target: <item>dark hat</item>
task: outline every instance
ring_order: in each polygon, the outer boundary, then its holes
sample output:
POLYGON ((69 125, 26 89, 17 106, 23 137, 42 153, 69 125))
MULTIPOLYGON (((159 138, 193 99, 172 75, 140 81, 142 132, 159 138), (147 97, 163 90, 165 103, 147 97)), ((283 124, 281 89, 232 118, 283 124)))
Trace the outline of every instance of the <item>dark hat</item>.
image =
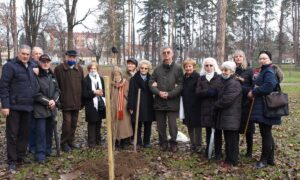
POLYGON ((51 58, 46 54, 44 54, 40 56, 39 61, 51 61, 51 58))
POLYGON ((130 62, 131 62, 137 66, 138 66, 138 61, 134 58, 130 57, 132 58, 128 58, 127 63, 130 62))
POLYGON ((269 51, 265 50, 261 50, 259 53, 259 57, 261 54, 267 54, 270 60, 272 60, 272 55, 269 51))
POLYGON ((114 53, 118 53, 118 49, 116 47, 112 47, 112 52, 114 53))
POLYGON ((68 50, 66 53, 66 55, 73 56, 77 56, 77 51, 73 50, 68 50))

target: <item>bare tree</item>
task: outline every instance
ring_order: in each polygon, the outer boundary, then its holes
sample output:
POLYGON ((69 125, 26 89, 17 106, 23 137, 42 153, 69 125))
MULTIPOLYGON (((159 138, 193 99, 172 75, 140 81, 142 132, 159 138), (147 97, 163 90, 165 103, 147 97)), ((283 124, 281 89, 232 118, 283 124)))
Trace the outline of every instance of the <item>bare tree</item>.
POLYGON ((87 34, 86 43, 87 48, 95 55, 97 63, 99 64, 100 58, 101 58, 104 46, 103 35, 101 32, 96 32, 98 33, 89 33, 87 34))
POLYGON ((293 3, 293 12, 292 10, 293 14, 293 39, 294 57, 295 63, 298 65, 300 65, 299 58, 299 53, 298 55, 299 51, 299 5, 298 0, 294 0, 293 3))
POLYGON ((73 49, 74 47, 74 45, 73 40, 74 42, 73 34, 73 30, 76 25, 82 24, 82 23, 92 12, 89 8, 88 12, 79 20, 76 20, 76 8, 78 0, 71 0, 72 3, 70 5, 70 0, 64 0, 65 10, 64 8, 67 18, 67 37, 68 37, 67 41, 67 45, 68 49, 73 49))
POLYGON ((225 46, 225 36, 226 20, 227 2, 227 0, 218 0, 217 9, 217 16, 216 35, 216 57, 219 62, 222 63, 224 62, 225 46))
POLYGON ((26 0, 25 3, 25 11, 23 15, 23 18, 26 36, 27 44, 32 47, 36 45, 36 41, 38 36, 39 29, 41 21, 42 13, 43 6, 44 2, 43 0, 26 0))

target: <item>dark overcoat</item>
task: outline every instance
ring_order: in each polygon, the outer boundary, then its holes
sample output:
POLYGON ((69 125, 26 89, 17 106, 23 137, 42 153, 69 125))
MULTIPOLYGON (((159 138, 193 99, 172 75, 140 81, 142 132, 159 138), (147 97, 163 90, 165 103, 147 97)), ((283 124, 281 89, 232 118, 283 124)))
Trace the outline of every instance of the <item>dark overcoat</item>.
POLYGON ((185 118, 183 119, 183 123, 189 127, 199 127, 201 126, 200 115, 201 110, 200 103, 201 103, 200 99, 196 94, 196 90, 198 79, 200 76, 195 70, 190 76, 184 75, 183 82, 183 89, 181 95, 182 93, 184 112, 185 118))
POLYGON ((223 84, 221 88, 218 93, 218 99, 215 103, 216 117, 216 127, 217 129, 234 131, 238 131, 240 127, 241 115, 241 111, 242 107, 241 105, 242 95, 242 91, 240 83, 232 76, 230 78, 226 79, 222 79, 223 84))
MULTIPOLYGON (((105 107, 103 110, 99 110, 99 112, 94 106, 93 97, 94 99, 95 95, 92 89, 92 84, 89 75, 88 75, 84 78, 83 87, 83 100, 85 108, 85 118, 86 122, 95 122, 100 121, 100 120, 105 118, 106 116, 106 112, 105 107)), ((105 97, 105 87, 103 78, 100 75, 100 78, 102 86, 103 93, 103 97, 105 97)))
POLYGON ((213 78, 209 81, 206 79, 205 75, 200 76, 200 78, 198 79, 196 91, 197 96, 201 99, 201 103, 200 108, 201 109, 200 114, 201 126, 204 127, 215 127, 215 122, 213 118, 213 114, 214 112, 213 110, 215 101, 217 100, 218 96, 217 91, 214 95, 207 92, 211 89, 216 89, 216 90, 220 88, 222 84, 221 76, 215 73, 213 78))
POLYGON ((271 64, 267 65, 263 65, 260 72, 258 76, 255 80, 254 85, 255 85, 253 91, 252 91, 255 98, 253 108, 251 115, 251 120, 258 123, 261 123, 269 125, 276 125, 281 124, 281 119, 280 117, 272 118, 268 118, 264 116, 264 109, 263 96, 266 95, 270 94, 272 92, 276 91, 276 88, 278 84, 278 80, 277 79, 274 71, 271 64))
POLYGON ((82 67, 78 64, 75 65, 74 68, 70 68, 68 64, 65 62, 56 67, 54 71, 55 76, 58 82, 58 83, 61 93, 60 99, 62 108, 64 110, 78 110, 82 108, 82 88, 84 76, 82 67))
POLYGON ((136 117, 137 104, 138 90, 140 87, 141 91, 140 103, 139 112, 139 122, 150 122, 154 120, 154 114, 153 103, 154 101, 153 94, 150 90, 150 89, 148 85, 150 78, 150 74, 147 74, 146 80, 144 81, 141 76, 139 70, 130 80, 129 90, 128 95, 128 102, 127 106, 128 110, 133 110, 132 118, 131 119, 135 121, 136 117))
POLYGON ((248 67, 247 69, 244 69, 240 67, 237 67, 236 71, 236 75, 240 77, 238 79, 241 84, 243 97, 242 98, 242 110, 241 121, 241 125, 240 132, 243 133, 245 129, 247 121, 249 114, 251 104, 251 100, 247 96, 250 90, 252 90, 253 86, 253 72, 252 68, 248 67))

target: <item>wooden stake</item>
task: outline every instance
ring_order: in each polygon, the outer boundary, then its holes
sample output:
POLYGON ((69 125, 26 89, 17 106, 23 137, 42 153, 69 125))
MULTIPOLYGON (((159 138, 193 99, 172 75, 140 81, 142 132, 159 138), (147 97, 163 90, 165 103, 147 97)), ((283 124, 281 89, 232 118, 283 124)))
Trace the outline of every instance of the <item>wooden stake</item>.
POLYGON ((138 92, 137 105, 136 109, 136 113, 135 126, 134 141, 134 152, 138 152, 136 150, 137 141, 138 125, 139 114, 140 100, 141 90, 139 87, 138 92))
POLYGON ((107 136, 108 154, 108 158, 109 176, 109 180, 113 180, 115 179, 114 170, 114 160, 113 149, 112 126, 111 110, 110 99, 110 77, 108 76, 104 76, 105 85, 105 89, 106 107, 106 113, 107 131, 107 136))

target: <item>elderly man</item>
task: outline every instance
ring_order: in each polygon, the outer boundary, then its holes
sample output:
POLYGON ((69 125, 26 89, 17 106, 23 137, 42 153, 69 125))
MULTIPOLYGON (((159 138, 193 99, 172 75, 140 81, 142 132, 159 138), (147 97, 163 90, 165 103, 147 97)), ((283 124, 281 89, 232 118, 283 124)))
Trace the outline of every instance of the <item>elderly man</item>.
POLYGON ((161 50, 161 56, 164 62, 156 68, 153 73, 149 82, 150 89, 155 95, 154 106, 155 114, 157 122, 157 126, 159 135, 159 142, 161 147, 164 151, 168 149, 168 144, 166 131, 167 123, 166 125, 168 119, 169 132, 171 137, 170 141, 170 150, 173 152, 177 151, 177 144, 176 140, 177 136, 177 127, 176 120, 178 116, 180 97, 181 89, 182 91, 183 72, 182 68, 178 65, 174 63, 173 59, 173 50, 169 47, 163 47, 161 50))
POLYGON ((33 98, 36 93, 38 86, 35 75, 33 71, 34 64, 30 60, 30 54, 31 48, 26 45, 22 45, 19 49, 17 57, 9 61, 3 66, 2 75, 0 82, 0 94, 2 105, 1 113, 6 119, 6 127, 7 149, 8 167, 10 171, 15 171, 17 162, 24 163, 28 141, 29 132, 30 128, 30 122, 32 117, 33 103, 33 98))
POLYGON ((61 91, 60 101, 62 107, 63 119, 61 139, 61 147, 64 152, 68 152, 71 151, 71 148, 79 148, 79 145, 75 143, 75 133, 77 125, 78 118, 79 112, 82 106, 82 87, 84 76, 82 67, 77 63, 76 64, 76 60, 77 52, 74 50, 67 50, 65 57, 66 58, 64 62, 55 68, 54 73, 57 79, 58 84, 61 91))
MULTIPOLYGON (((39 73, 39 67, 38 69, 39 59, 40 57, 43 53, 43 49, 39 47, 36 46, 32 48, 31 56, 31 60, 34 65, 33 70, 37 76, 39 73)), ((33 117, 32 119, 30 132, 29 139, 28 149, 30 153, 34 153, 35 152, 35 148, 36 144, 35 145, 36 131, 35 120, 33 117)))

